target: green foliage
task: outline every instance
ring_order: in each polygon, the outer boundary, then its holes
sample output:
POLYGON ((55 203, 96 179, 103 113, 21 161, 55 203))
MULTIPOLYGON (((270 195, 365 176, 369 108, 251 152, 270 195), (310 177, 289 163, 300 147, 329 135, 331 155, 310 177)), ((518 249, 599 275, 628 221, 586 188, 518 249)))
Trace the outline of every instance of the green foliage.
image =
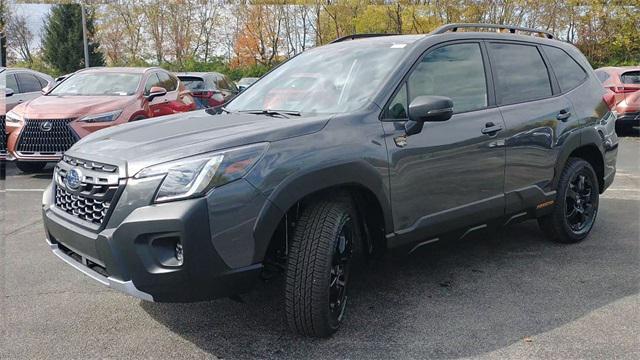
POLYGON ((12 67, 16 67, 29 68, 36 71, 51 75, 54 78, 64 74, 59 71, 54 69, 50 66, 43 60, 41 56, 34 56, 31 63, 25 61, 21 61, 11 64, 12 67))
POLYGON ((191 58, 186 59, 181 66, 177 64, 164 63, 160 66, 170 71, 181 72, 217 72, 225 74, 235 81, 245 77, 260 77, 270 70, 270 67, 259 64, 250 65, 242 67, 230 67, 223 57, 217 57, 207 62, 204 62, 191 58))
MULTIPOLYGON (((62 4, 53 6, 49 15, 45 21, 42 44, 42 51, 44 60, 49 64, 54 71, 61 73, 67 73, 72 72, 84 67, 84 56, 81 7, 76 4, 62 4)), ((104 56, 99 50, 99 44, 94 41, 89 41, 89 58, 90 66, 105 66, 104 56)), ((87 16, 87 29, 89 34, 93 34, 94 30, 93 17, 90 12, 87 16)))

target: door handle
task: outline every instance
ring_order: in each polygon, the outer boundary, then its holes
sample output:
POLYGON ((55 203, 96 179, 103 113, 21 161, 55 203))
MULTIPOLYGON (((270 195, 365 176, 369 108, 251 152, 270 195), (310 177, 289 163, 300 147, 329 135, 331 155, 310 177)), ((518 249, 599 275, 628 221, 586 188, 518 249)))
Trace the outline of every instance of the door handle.
POLYGON ((503 129, 504 128, 500 125, 496 125, 492 122, 487 122, 489 123, 486 123, 484 128, 480 131, 484 134, 486 134, 492 136, 503 129))
POLYGON ((565 109, 563 109, 556 115, 557 120, 563 121, 563 122, 567 120, 571 116, 571 112, 570 112, 565 109))

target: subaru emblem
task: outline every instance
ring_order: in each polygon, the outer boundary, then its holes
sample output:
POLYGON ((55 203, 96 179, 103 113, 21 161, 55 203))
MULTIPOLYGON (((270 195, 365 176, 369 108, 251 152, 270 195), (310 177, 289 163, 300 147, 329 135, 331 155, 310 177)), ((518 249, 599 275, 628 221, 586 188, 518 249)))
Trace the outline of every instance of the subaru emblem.
POLYGON ((52 122, 48 121, 44 121, 46 122, 41 123, 40 128, 43 131, 48 132, 52 130, 53 126, 52 122))
POLYGON ((74 168, 69 171, 65 180, 66 182, 67 187, 72 190, 76 190, 81 186, 82 182, 82 175, 79 169, 75 168, 74 168))

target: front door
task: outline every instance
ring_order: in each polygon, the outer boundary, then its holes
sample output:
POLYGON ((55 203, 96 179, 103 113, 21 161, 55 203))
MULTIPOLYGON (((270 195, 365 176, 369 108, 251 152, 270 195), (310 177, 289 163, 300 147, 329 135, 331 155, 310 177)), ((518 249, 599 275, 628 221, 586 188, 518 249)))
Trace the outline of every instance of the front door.
POLYGON ((504 212, 504 181, 505 153, 503 132, 504 124, 500 111, 491 105, 493 100, 489 93, 490 81, 486 75, 485 55, 480 42, 460 42, 441 46, 426 53, 415 67, 385 110, 383 122, 390 163, 390 182, 395 232, 398 236, 395 245, 413 241, 461 227, 475 225, 483 226, 489 219, 502 216, 504 212), (422 95, 435 95, 451 97, 454 104, 454 115, 447 121, 436 123, 425 123, 421 133, 405 137, 404 127, 407 117, 408 104, 415 98, 422 95))

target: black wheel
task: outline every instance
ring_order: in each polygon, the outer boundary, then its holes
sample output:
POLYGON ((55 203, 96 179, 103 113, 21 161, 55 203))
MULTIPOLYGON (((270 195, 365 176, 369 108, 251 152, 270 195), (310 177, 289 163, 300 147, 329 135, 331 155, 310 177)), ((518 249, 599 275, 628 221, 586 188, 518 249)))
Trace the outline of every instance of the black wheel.
POLYGON ((142 115, 139 115, 129 121, 132 122, 146 119, 146 117, 142 115))
POLYGON ((28 162, 18 161, 16 164, 17 168, 23 172, 24 173, 34 173, 39 172, 43 170, 47 163, 45 162, 28 162))
POLYGON ((582 159, 570 158, 565 166, 560 178, 554 208, 552 213, 538 219, 539 225, 549 238, 555 241, 563 243, 577 243, 587 237, 595 222, 598 210, 599 198, 599 186, 596 174, 591 165, 582 159))
POLYGON ((286 316, 290 328, 297 333, 308 336, 327 337, 336 331, 344 317, 347 301, 347 294, 353 248, 359 238, 358 224, 352 204, 348 197, 344 199, 321 201, 312 204, 304 210, 297 223, 290 249, 286 274, 285 297, 286 316))

